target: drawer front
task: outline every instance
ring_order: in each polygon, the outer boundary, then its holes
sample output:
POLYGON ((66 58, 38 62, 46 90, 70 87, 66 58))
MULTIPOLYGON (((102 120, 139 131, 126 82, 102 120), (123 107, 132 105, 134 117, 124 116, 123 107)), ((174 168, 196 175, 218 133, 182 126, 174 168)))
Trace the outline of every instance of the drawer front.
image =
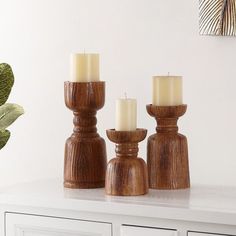
POLYGON ((195 232, 188 232, 188 236, 232 236, 234 235, 223 234, 209 233, 195 232))
POLYGON ((177 236, 177 232, 176 230, 166 229, 153 228, 145 227, 127 226, 122 226, 121 229, 121 236, 177 236))
POLYGON ((107 223, 101 223, 85 221, 76 220, 60 218, 39 216, 21 214, 7 213, 6 216, 6 236, 111 236, 111 224, 107 223))

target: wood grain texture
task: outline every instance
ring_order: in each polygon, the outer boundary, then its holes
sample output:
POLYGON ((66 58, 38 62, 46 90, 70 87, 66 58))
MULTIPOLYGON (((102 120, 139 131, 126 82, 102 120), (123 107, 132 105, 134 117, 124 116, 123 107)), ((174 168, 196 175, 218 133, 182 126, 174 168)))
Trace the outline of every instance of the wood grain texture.
POLYGON ((117 131, 113 129, 107 131, 107 135, 109 139, 116 144, 116 158, 114 158, 108 163, 106 175, 106 181, 105 188, 106 194, 110 195, 123 196, 133 196, 146 194, 148 191, 148 184, 147 167, 145 161, 141 158, 137 158, 138 152, 138 143, 145 139, 147 134, 147 130, 143 129, 138 129, 135 131, 117 131))
POLYGON ((74 117, 73 121, 74 125, 73 133, 70 138, 67 139, 65 146, 64 173, 64 186, 70 188, 97 188, 105 186, 105 174, 107 162, 105 140, 98 135, 96 125, 97 121, 96 116, 96 112, 104 106, 105 100, 105 82, 87 82, 83 83, 77 82, 65 82, 64 86, 65 100, 66 106, 73 111, 74 117))
POLYGON ((188 159, 188 151, 187 138, 183 135, 178 133, 178 129, 177 122, 179 117, 185 114, 188 105, 170 106, 161 106, 147 105, 147 111, 150 115, 156 119, 157 123, 156 129, 157 133, 152 135, 148 138, 147 151, 147 161, 149 180, 149 187, 155 189, 182 189, 190 187, 189 166, 188 159))

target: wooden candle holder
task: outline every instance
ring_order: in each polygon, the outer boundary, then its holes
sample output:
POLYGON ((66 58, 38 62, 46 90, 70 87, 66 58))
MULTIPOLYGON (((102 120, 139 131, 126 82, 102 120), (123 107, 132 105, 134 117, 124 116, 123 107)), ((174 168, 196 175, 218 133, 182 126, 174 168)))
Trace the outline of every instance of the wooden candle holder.
POLYGON ((74 125, 73 133, 70 138, 67 139, 65 146, 64 175, 64 186, 68 188, 97 188, 105 186, 105 175, 107 160, 105 143, 104 139, 98 135, 96 125, 97 121, 96 116, 96 112, 104 106, 105 100, 105 82, 65 82, 64 85, 65 103, 68 108, 73 111, 74 117, 73 121, 74 125))
POLYGON ((148 191, 148 184, 147 167, 145 162, 142 158, 137 158, 138 150, 138 143, 145 139, 148 130, 142 129, 138 129, 135 131, 117 131, 112 129, 107 131, 107 136, 112 142, 116 143, 116 157, 109 162, 107 167, 106 178, 105 190, 107 195, 126 196, 133 196, 146 194, 148 191))
POLYGON ((157 123, 156 134, 151 135, 148 139, 147 152, 147 161, 149 180, 149 187, 155 189, 180 189, 189 188, 190 186, 189 170, 188 153, 187 138, 183 135, 178 133, 178 129, 177 122, 179 117, 185 114, 188 105, 170 106, 161 106, 147 105, 147 111, 150 115, 156 119, 157 123))

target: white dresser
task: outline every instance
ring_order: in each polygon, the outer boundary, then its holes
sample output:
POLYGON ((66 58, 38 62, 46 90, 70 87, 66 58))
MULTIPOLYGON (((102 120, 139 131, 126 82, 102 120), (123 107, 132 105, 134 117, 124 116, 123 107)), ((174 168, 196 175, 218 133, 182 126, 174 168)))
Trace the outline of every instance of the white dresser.
POLYGON ((137 197, 113 197, 104 195, 104 189, 84 190, 63 189, 62 181, 48 180, 22 184, 0 190, 0 236, 209 236, 232 235, 236 236, 236 188, 224 187, 198 186, 194 186, 189 190, 165 191, 150 190, 148 195, 137 197))

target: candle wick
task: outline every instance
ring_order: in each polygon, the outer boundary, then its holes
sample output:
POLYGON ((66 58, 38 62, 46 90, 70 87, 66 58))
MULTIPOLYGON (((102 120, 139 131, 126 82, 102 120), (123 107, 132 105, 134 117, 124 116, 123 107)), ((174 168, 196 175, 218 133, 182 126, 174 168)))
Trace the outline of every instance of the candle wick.
POLYGON ((84 50, 84 55, 85 53, 85 48, 84 50))
POLYGON ((168 72, 168 76, 170 76, 170 72, 168 72))
POLYGON ((127 93, 125 91, 124 96, 126 100, 127 98, 127 93))

